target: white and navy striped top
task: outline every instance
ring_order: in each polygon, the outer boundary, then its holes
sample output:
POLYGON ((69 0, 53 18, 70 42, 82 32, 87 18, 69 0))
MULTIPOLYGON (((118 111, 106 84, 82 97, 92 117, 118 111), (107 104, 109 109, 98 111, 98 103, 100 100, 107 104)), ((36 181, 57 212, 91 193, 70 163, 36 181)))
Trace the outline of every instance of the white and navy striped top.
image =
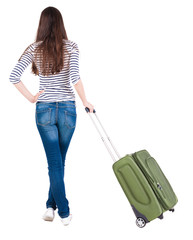
POLYGON ((40 67, 40 61, 36 60, 36 62, 34 56, 34 51, 40 42, 31 44, 24 53, 12 71, 9 79, 11 83, 15 84, 19 82, 22 75, 27 66, 34 61, 37 68, 39 72, 39 91, 46 90, 39 96, 38 101, 45 102, 71 101, 75 101, 75 96, 74 91, 72 85, 76 84, 80 80, 79 69, 79 51, 78 46, 75 42, 68 40, 64 40, 64 66, 62 70, 58 73, 51 75, 45 76, 41 74, 40 67))

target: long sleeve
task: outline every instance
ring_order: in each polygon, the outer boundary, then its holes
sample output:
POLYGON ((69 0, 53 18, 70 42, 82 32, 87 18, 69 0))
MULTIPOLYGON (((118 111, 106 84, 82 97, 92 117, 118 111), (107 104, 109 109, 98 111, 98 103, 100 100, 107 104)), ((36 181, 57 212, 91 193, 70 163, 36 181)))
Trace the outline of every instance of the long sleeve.
POLYGON ((73 43, 72 46, 72 50, 70 58, 70 71, 71 81, 74 86, 80 79, 79 70, 79 49, 77 44, 75 43, 73 43))
POLYGON ((13 69, 9 78, 10 82, 14 84, 19 83, 20 81, 20 79, 24 71, 27 67, 32 61, 33 57, 33 53, 32 55, 33 49, 31 45, 24 51, 24 53, 23 54, 16 65, 13 69))

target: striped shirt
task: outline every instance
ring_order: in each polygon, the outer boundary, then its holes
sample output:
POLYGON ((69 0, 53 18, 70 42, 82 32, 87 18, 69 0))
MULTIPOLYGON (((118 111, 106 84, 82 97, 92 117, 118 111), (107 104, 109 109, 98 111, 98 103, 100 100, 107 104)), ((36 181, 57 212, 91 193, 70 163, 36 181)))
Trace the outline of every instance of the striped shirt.
POLYGON ((80 80, 79 69, 79 52, 78 45, 74 42, 70 40, 64 40, 64 66, 62 70, 58 73, 51 75, 45 76, 41 74, 40 67, 40 58, 35 60, 34 51, 40 42, 33 43, 28 47, 12 71, 9 79, 11 83, 15 84, 19 82, 22 75, 27 66, 34 61, 37 68, 39 72, 39 91, 46 90, 39 96, 38 101, 45 102, 71 101, 75 101, 75 96, 74 91, 72 85, 76 84, 80 80))

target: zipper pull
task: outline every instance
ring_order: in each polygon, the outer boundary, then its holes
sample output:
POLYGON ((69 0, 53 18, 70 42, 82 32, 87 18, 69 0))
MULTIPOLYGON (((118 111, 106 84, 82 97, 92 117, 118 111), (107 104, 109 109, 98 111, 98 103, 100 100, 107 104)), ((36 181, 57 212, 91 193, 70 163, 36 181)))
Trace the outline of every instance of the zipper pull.
POLYGON ((157 187, 161 190, 162 190, 162 186, 158 183, 157 182, 157 187))

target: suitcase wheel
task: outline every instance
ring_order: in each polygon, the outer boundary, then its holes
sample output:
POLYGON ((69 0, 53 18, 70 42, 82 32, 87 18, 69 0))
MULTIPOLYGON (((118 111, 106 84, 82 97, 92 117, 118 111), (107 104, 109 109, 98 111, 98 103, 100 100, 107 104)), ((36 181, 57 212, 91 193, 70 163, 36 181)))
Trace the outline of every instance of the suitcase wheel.
POLYGON ((142 218, 140 217, 136 219, 136 225, 140 228, 141 228, 145 227, 146 223, 146 221, 142 218))
POLYGON ((176 210, 173 209, 169 209, 169 211, 174 212, 176 210))

